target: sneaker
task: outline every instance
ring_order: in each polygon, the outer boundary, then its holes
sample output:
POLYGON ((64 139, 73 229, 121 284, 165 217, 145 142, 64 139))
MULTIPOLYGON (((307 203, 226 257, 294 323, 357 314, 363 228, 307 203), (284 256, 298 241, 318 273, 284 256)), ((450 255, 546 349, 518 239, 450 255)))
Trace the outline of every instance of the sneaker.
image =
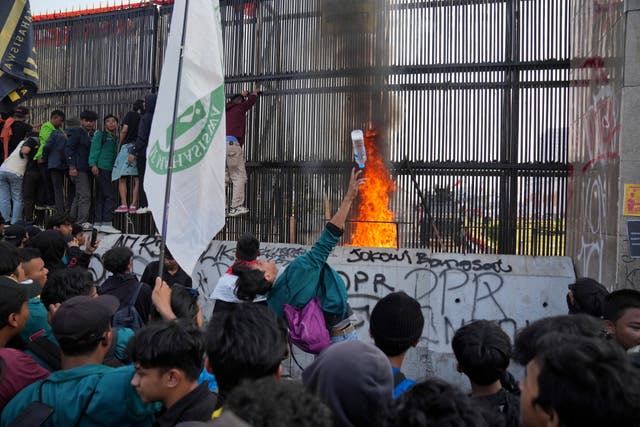
POLYGON ((130 205, 132 206, 129 206, 128 212, 131 214, 133 214, 137 213, 137 209, 134 205, 130 205))
POLYGON ((111 225, 109 224, 107 225, 105 225, 101 226, 98 230, 104 233, 111 234, 119 234, 122 232, 111 225))
POLYGON ((234 217, 247 214, 249 212, 248 208, 247 208, 243 206, 240 206, 235 208, 231 208, 228 214, 226 214, 230 217, 234 217))
POLYGON ((147 207, 142 207, 138 209, 137 209, 135 213, 138 214, 145 214, 150 212, 150 209, 147 207))
POLYGON ((90 231, 94 228, 92 224, 88 222, 86 222, 81 224, 83 232, 84 231, 90 231))
POLYGON ((113 212, 120 213, 124 213, 129 212, 129 209, 127 205, 121 205, 113 212))

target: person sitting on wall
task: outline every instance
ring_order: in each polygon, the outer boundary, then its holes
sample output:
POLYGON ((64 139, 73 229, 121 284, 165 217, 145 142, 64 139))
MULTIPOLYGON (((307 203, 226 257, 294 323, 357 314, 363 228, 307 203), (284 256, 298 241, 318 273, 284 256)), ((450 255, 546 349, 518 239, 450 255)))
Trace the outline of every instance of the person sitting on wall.
POLYGON ((400 370, 408 350, 418 344, 424 327, 424 317, 419 303, 404 292, 395 292, 389 294, 377 302, 371 313, 370 324, 370 334, 376 346, 385 353, 390 362, 394 378, 394 399, 398 397, 415 384, 413 380, 407 378, 400 370))
MULTIPOLYGON (((234 304, 243 302, 236 296, 235 290, 238 277, 233 274, 233 268, 240 266, 251 266, 257 263, 257 258, 260 254, 260 243, 254 235, 250 233, 245 233, 238 239, 235 253, 236 257, 236 261, 220 278, 209 298, 215 301, 213 313, 224 311, 230 309, 234 304)), ((263 295, 257 295, 253 302, 258 303, 266 304, 266 297, 263 295)))
POLYGON ((329 331, 332 343, 348 340, 358 340, 358 334, 349 318, 352 312, 348 302, 345 284, 339 274, 327 264, 328 256, 337 244, 341 235, 352 204, 364 179, 360 178, 360 172, 352 169, 347 192, 338 210, 327 224, 320 237, 310 251, 298 257, 279 275, 275 262, 260 261, 250 266, 236 266, 232 271, 238 278, 236 285, 236 294, 239 299, 245 301, 254 301, 257 295, 266 294, 268 307, 274 311, 279 318, 284 318, 284 305, 287 304, 301 309, 315 297, 319 297, 324 314, 326 326, 329 331))

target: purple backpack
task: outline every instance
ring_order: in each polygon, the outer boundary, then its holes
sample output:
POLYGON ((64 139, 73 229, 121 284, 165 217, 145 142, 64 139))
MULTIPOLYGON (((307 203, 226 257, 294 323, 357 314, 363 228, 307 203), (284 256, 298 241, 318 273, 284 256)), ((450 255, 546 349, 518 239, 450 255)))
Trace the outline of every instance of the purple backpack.
POLYGON ((325 320, 319 297, 315 297, 304 306, 303 308, 299 309, 287 304, 284 305, 284 315, 287 321, 291 342, 299 348, 307 353, 318 354, 324 349, 330 346, 331 343, 329 333, 325 324, 325 320))

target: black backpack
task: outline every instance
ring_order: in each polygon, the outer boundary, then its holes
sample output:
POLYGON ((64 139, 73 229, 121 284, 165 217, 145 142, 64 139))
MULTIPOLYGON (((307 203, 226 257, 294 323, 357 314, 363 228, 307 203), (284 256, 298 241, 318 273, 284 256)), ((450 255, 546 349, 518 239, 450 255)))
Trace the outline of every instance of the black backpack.
POLYGON ((112 327, 130 328, 136 331, 144 326, 144 321, 135 307, 136 302, 142 286, 142 283, 138 283, 138 286, 132 297, 125 306, 121 307, 112 317, 112 327))

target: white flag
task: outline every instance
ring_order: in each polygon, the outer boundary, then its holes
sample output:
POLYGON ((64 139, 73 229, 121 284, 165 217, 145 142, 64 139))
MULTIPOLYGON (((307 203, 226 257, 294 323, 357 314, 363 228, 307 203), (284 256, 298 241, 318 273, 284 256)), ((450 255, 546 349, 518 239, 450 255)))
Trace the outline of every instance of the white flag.
POLYGON ((179 264, 188 274, 192 273, 198 260, 209 244, 211 240, 224 225, 225 194, 224 189, 225 160, 224 79, 222 37, 219 0, 175 0, 168 42, 162 72, 157 102, 149 139, 145 180, 145 189, 153 216, 157 226, 162 227, 166 182, 174 104, 178 93, 175 135, 175 145, 166 244, 179 264), (184 36, 183 55, 179 83, 180 48, 184 36))

